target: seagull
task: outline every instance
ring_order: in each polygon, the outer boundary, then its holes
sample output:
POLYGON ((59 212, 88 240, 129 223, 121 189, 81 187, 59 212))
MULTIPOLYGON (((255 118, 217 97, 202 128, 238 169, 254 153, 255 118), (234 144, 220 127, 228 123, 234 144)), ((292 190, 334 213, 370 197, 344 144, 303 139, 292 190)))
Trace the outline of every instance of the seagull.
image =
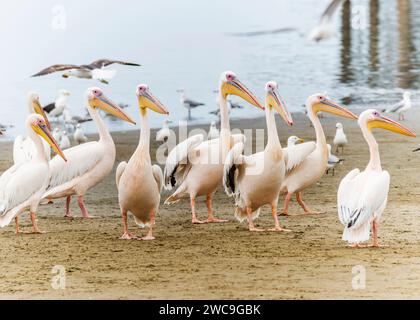
POLYGON ((108 80, 114 77, 116 72, 115 70, 104 70, 103 68, 112 64, 118 64, 130 66, 140 66, 140 64, 116 60, 100 59, 86 65, 60 64, 56 64, 44 69, 37 73, 31 76, 36 77, 46 75, 57 72, 61 71, 65 71, 61 76, 65 78, 74 77, 86 79, 96 79, 103 83, 108 84, 108 80))
POLYGON ((319 22, 317 26, 313 28, 309 35, 309 39, 318 42, 322 40, 325 40, 331 37, 334 33, 332 29, 332 25, 331 21, 334 14, 339 6, 343 4, 345 0, 331 0, 329 4, 323 13, 319 22))
POLYGON ((344 148, 344 147, 348 142, 347 138, 344 132, 343 126, 341 123, 337 123, 336 126, 336 133, 334 138, 333 143, 336 148, 336 152, 338 152, 338 148, 341 147, 341 154, 343 154, 344 148))
POLYGON ((293 146, 297 144, 305 142, 303 141, 305 140, 296 136, 290 136, 287 141, 287 147, 293 146))
POLYGON ((76 129, 73 136, 74 140, 79 144, 87 142, 88 140, 84 133, 80 123, 79 122, 76 126, 76 129))
POLYGON ((331 145, 329 144, 327 144, 328 152, 328 157, 326 174, 328 174, 330 169, 332 169, 332 176, 334 176, 335 170, 334 168, 336 164, 338 164, 345 160, 338 157, 331 153, 331 145))
POLYGON ((70 92, 64 89, 61 89, 55 102, 49 104, 44 107, 43 109, 48 115, 48 116, 57 118, 62 115, 63 115, 63 112, 67 105, 67 101, 68 97, 70 94, 70 92))
POLYGON ((67 149, 71 147, 71 144, 66 131, 62 131, 61 139, 59 145, 61 150, 63 150, 67 149))
POLYGON ((220 134, 218 129, 217 129, 215 121, 212 121, 210 127, 209 131, 207 136, 208 140, 216 139, 219 138, 220 134))
POLYGON ((60 142, 58 141, 62 141, 61 140, 62 133, 58 127, 57 127, 55 128, 54 129, 52 134, 54 139, 54 140, 60 142))
POLYGON ((411 109, 412 105, 411 98, 410 100, 411 94, 411 93, 407 91, 406 90, 403 94, 403 99, 399 102, 391 107, 387 109, 384 109, 383 112, 392 113, 397 113, 400 121, 405 119, 404 113, 410 109, 411 109))
POLYGON ((185 91, 184 89, 178 89, 177 92, 180 93, 181 99, 180 98, 181 103, 184 107, 188 109, 188 120, 191 120, 191 109, 204 105, 204 103, 199 102, 186 98, 185 91))
POLYGON ((162 127, 156 134, 156 141, 161 142, 167 142, 168 138, 169 139, 171 132, 169 128, 169 123, 171 123, 171 121, 166 119, 163 121, 163 125, 162 127))
POLYGON ((92 118, 88 115, 87 115, 83 117, 79 116, 71 115, 70 111, 66 108, 63 110, 64 121, 66 125, 70 125, 74 127, 76 127, 78 124, 90 121, 92 121, 92 118))

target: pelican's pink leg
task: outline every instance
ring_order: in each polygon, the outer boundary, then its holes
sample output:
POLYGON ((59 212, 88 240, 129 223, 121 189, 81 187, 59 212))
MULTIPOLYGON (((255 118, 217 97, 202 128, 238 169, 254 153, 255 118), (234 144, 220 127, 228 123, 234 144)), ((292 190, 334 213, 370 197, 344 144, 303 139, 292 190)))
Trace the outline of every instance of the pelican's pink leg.
POLYGON ((226 222, 229 220, 219 219, 214 216, 214 214, 212 206, 212 199, 213 195, 211 192, 209 195, 208 193, 206 200, 206 204, 208 211, 208 219, 205 221, 209 223, 215 223, 226 222))
POLYGON ((195 205, 195 198, 194 196, 190 196, 190 202, 192 214, 192 223, 195 224, 201 224, 205 223, 205 221, 201 221, 197 219, 195 205))
POLYGON ((378 230, 379 224, 375 219, 372 223, 372 244, 368 246, 371 247, 377 248, 382 247, 386 247, 386 246, 379 244, 378 237, 378 230))
POLYGON ((270 231, 278 231, 289 232, 292 230, 286 229, 281 227, 279 221, 278 222, 277 209, 277 201, 271 205, 272 217, 273 215, 274 223, 274 228, 267 230, 270 231))
POLYGON ((291 198, 293 194, 294 193, 287 193, 286 197, 285 198, 283 209, 281 210, 280 215, 283 215, 288 216, 289 214, 288 210, 289 204, 291 200, 291 198))
POLYGON ((150 217, 150 225, 149 230, 146 236, 141 238, 141 240, 153 240, 156 238, 153 235, 153 229, 155 221, 155 215, 154 211, 152 211, 150 217))
POLYGON ((78 196, 78 204, 82 213, 83 218, 92 218, 88 213, 87 209, 84 203, 84 199, 83 196, 78 196))
POLYGON ((304 202, 302 198, 302 196, 301 192, 297 192, 296 195, 297 202, 298 202, 301 207, 302 207, 305 212, 305 214, 320 214, 321 212, 311 210, 304 202))
POLYGON ((46 232, 44 232, 39 230, 38 226, 37 225, 37 220, 36 213, 31 211, 30 213, 30 217, 33 225, 33 232, 31 233, 41 234, 46 232))
POLYGON ((248 219, 249 231, 254 232, 261 232, 266 230, 259 228, 255 227, 254 223, 252 219, 252 208, 250 207, 246 207, 246 210, 248 219))
POLYGON ((127 212, 126 210, 121 210, 122 214, 123 230, 123 234, 120 238, 120 239, 127 240, 133 239, 137 239, 138 238, 131 233, 130 233, 128 229, 127 212))
POLYGON ((72 216, 70 212, 70 206, 71 200, 71 196, 67 196, 66 201, 66 212, 64 216, 66 218, 72 218, 72 216))

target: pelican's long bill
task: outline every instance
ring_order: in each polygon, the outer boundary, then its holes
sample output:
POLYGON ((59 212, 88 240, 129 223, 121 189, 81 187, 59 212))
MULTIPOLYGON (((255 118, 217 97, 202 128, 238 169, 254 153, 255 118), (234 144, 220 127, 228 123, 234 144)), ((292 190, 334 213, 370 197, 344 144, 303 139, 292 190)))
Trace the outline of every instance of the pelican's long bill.
POLYGON ((222 92, 223 96, 231 95, 235 95, 240 97, 251 104, 255 106, 264 110, 265 109, 263 105, 259 102, 255 95, 242 84, 239 80, 235 79, 225 82, 222 86, 222 92))
POLYGON ((370 130, 374 128, 380 128, 396 133, 398 133, 403 135, 412 137, 416 137, 416 134, 408 128, 397 122, 387 117, 380 115, 378 117, 372 120, 368 121, 367 125, 370 130))
POLYGON ((162 103, 151 93, 149 89, 146 89, 144 92, 138 93, 138 103, 140 108, 148 108, 158 113, 163 114, 169 115, 168 111, 162 103))
POLYGON ((278 96, 277 90, 275 90, 267 92, 267 104, 270 106, 274 107, 274 108, 280 115, 289 126, 293 125, 293 120, 290 113, 289 113, 284 102, 279 95, 278 96))
POLYGON ((351 119, 354 120, 358 119, 357 115, 354 114, 346 108, 339 105, 339 104, 332 100, 328 98, 323 98, 320 102, 316 107, 316 109, 318 112, 320 111, 332 114, 338 116, 351 119))
POLYGON ((90 101, 93 107, 99 108, 104 111, 120 119, 128 122, 133 124, 137 123, 128 115, 116 104, 109 99, 103 94, 99 96, 94 98, 90 101))
POLYGON ((63 152, 60 148, 57 142, 52 135, 49 129, 48 128, 46 123, 39 123, 36 125, 32 125, 32 129, 48 143, 57 155, 58 154, 64 161, 68 162, 63 152))
POLYGON ((51 130, 51 126, 48 118, 43 108, 38 100, 33 100, 32 102, 33 108, 35 112, 36 113, 43 117, 47 126, 49 130, 51 130))

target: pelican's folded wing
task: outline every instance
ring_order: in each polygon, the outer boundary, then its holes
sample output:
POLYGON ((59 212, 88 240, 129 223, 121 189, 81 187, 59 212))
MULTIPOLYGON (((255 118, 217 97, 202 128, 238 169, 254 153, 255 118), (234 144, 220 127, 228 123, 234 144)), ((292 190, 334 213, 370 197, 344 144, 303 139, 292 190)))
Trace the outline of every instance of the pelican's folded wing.
POLYGON ((163 173, 161 167, 157 165, 153 165, 152 167, 153 175, 157 183, 159 192, 161 192, 163 185, 163 173))
POLYGON ((225 160, 223 178, 223 185, 226 192, 228 196, 234 196, 238 191, 238 170, 240 166, 244 164, 244 158, 243 154, 244 150, 244 143, 239 142, 233 146, 233 147, 229 152, 225 160))
POLYGON ((303 161, 315 150, 316 146, 315 142, 311 141, 307 142, 296 145, 294 145, 284 148, 283 149, 286 165, 286 171, 290 171, 294 169, 296 167, 303 161))

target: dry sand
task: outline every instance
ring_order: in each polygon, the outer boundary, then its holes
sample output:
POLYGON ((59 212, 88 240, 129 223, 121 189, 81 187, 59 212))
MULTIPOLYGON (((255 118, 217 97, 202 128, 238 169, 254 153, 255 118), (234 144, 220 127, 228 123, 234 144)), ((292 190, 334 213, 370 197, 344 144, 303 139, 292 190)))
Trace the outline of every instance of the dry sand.
MULTIPOLYGON (((182 201, 173 206, 162 205, 156 224, 156 241, 119 241, 122 231, 113 172, 105 181, 89 192, 86 198, 90 213, 100 218, 88 220, 63 218, 64 204, 62 200, 39 209, 39 226, 48 232, 43 235, 14 235, 14 225, 0 230, 0 298, 59 299, 265 299, 404 298, 420 298, 419 198, 420 190, 419 183, 420 154, 413 154, 411 150, 416 146, 416 140, 385 132, 377 132, 376 136, 380 145, 383 167, 391 173, 391 184, 388 206, 384 213, 380 230, 380 241, 390 246, 382 249, 350 249, 341 240, 342 228, 338 220, 336 208, 336 192, 340 179, 350 170, 356 167, 363 168, 368 161, 368 149, 355 122, 343 121, 350 143, 344 154, 345 162, 337 168, 335 176, 324 176, 318 184, 305 191, 304 197, 311 206, 327 213, 317 216, 281 217, 280 221, 293 233, 249 233, 245 224, 238 223, 233 217, 233 202, 220 188, 215 197, 215 209, 219 217, 230 219, 227 224, 191 225, 188 201, 182 201), (56 290, 51 288, 52 267, 60 264, 66 269, 66 289, 56 290), (353 267, 360 265, 366 269, 366 287, 362 290, 352 289, 353 267)), ((118 150, 116 163, 129 158, 138 140, 138 131, 113 134, 118 150)), ((289 135, 295 134, 308 139, 314 139, 314 132, 302 115, 297 117, 296 125, 288 130, 281 123, 280 134, 283 142, 289 135)), ((0 142, 0 173, 11 164, 11 143, 0 142)), ((264 119, 232 121, 232 128, 265 128, 264 119)), ((328 140, 332 142, 337 118, 322 119, 328 140)), ((271 226, 272 222, 267 206, 256 223, 261 226, 271 226)), ((200 218, 207 216, 203 200, 198 203, 200 218)), ((420 125, 414 120, 404 122, 420 133, 420 125)), ((30 228, 28 214, 22 214, 23 228, 30 228)), ((130 218, 131 229, 138 235, 144 234, 130 218)), ((80 214, 74 200, 72 209, 75 216, 80 214)), ((294 202, 291 213, 301 212, 294 202)), ((418 119, 412 112, 407 118, 418 119)))

